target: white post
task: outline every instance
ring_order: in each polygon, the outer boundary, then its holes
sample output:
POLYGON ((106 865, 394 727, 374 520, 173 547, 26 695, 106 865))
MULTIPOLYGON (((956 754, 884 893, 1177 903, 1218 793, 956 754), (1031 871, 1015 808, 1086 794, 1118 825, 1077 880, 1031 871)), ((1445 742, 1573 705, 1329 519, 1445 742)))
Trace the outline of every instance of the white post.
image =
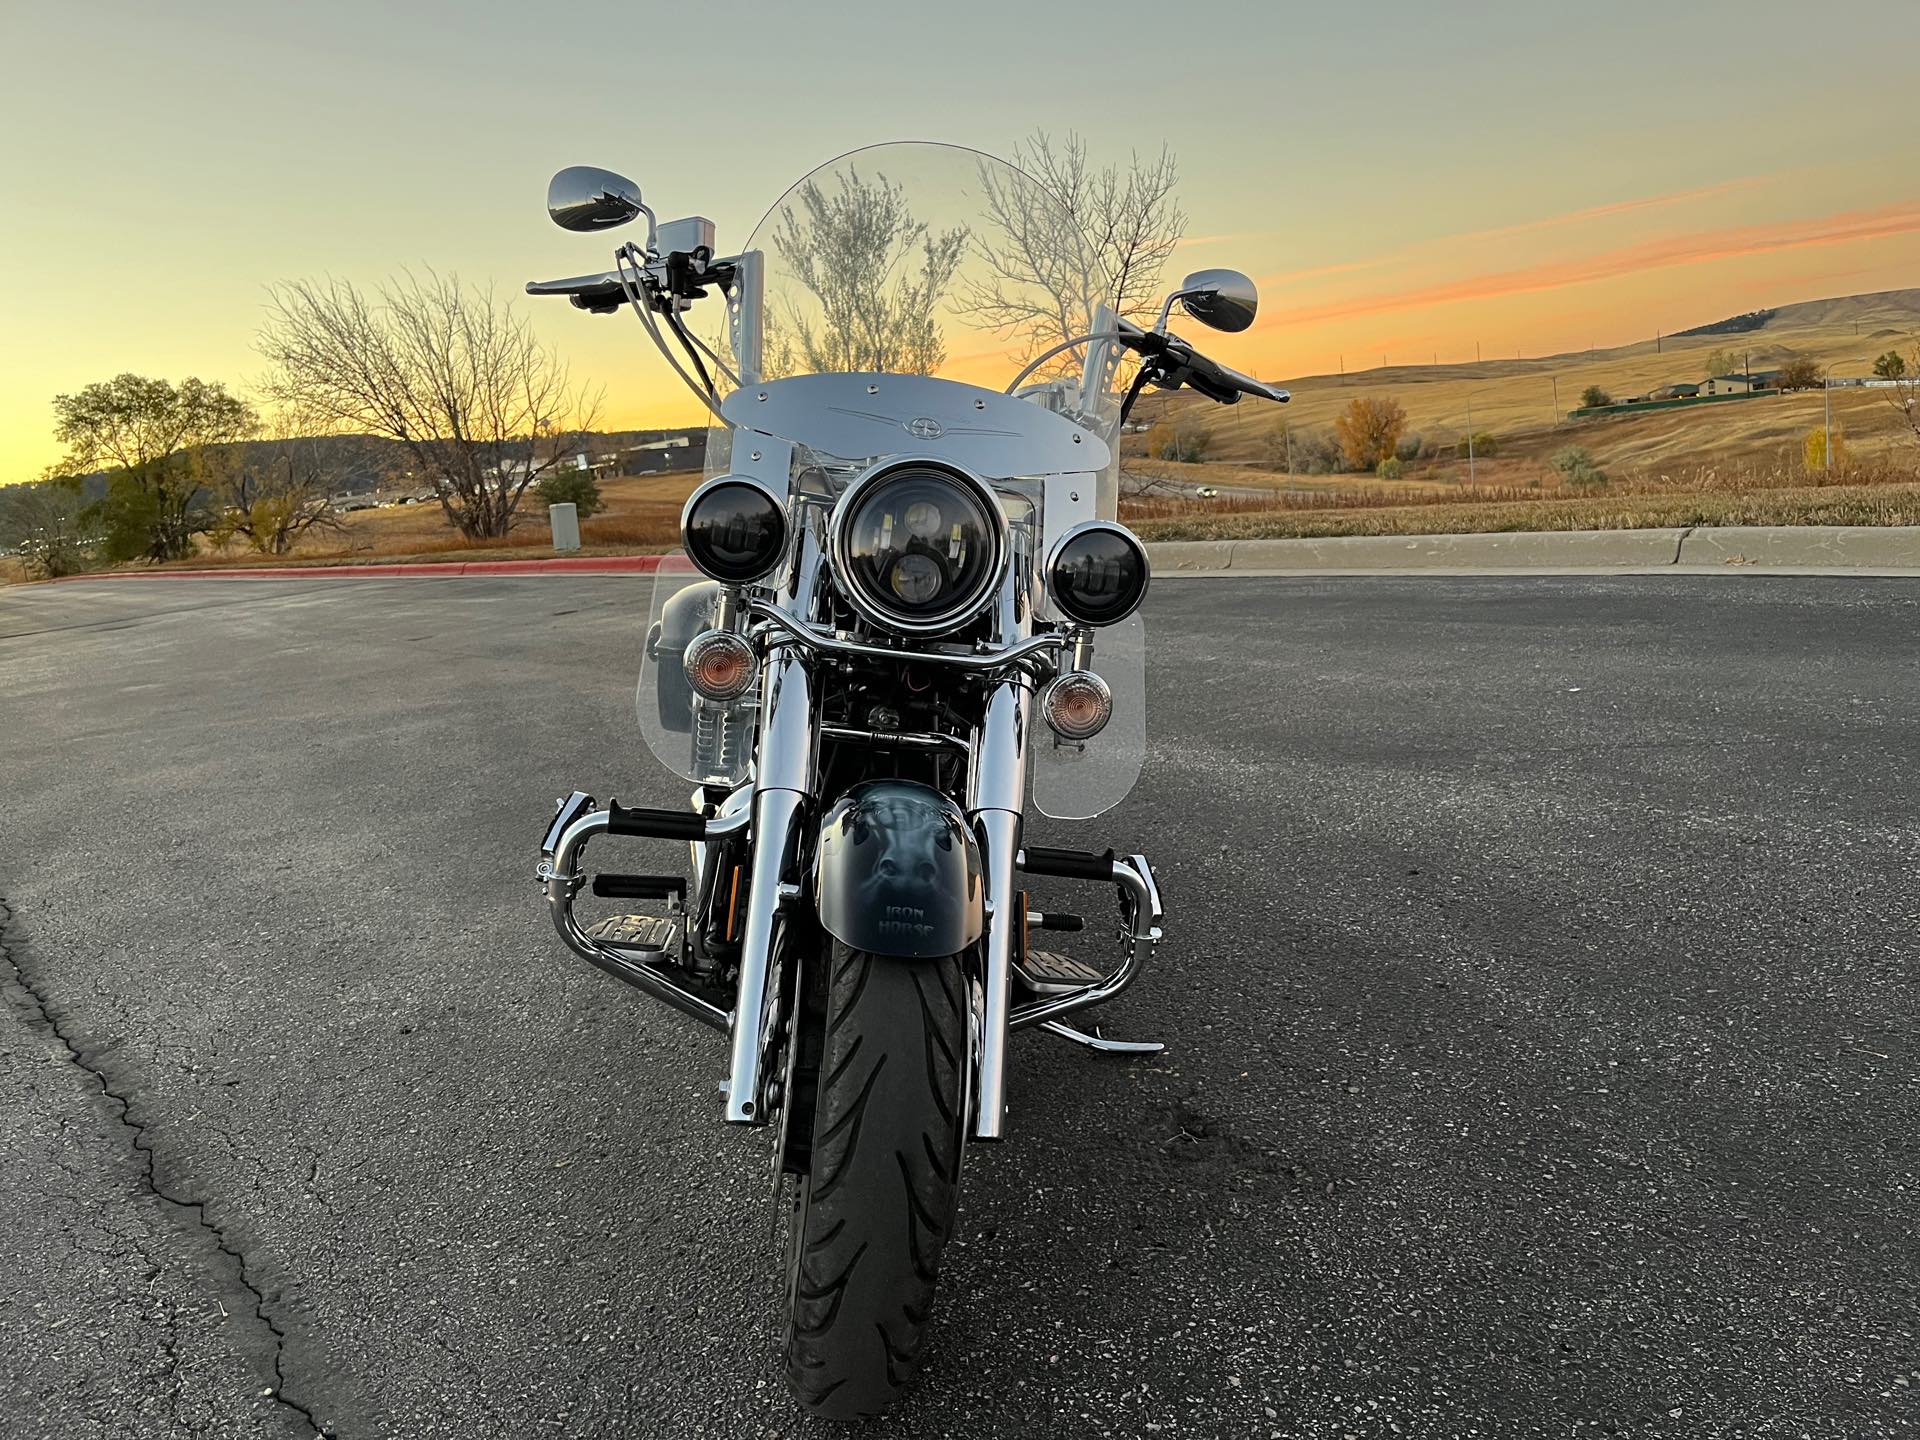
POLYGON ((554 549, 558 552, 578 551, 581 547, 580 531, 576 505, 572 503, 557 503, 550 506, 548 511, 551 526, 554 549))

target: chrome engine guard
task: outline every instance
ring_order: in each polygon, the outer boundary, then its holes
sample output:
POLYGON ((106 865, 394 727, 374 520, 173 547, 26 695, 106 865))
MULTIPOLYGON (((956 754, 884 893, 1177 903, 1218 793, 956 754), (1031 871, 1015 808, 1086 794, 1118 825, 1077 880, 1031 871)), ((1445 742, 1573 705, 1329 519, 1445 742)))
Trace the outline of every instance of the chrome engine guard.
MULTIPOLYGON (((1121 922, 1118 936, 1124 952, 1121 964, 1105 979, 1083 989, 1014 1006, 1009 1019, 1010 1030, 1038 1026, 1054 1034, 1111 1053, 1156 1053, 1163 1047, 1157 1043, 1109 1041, 1060 1023, 1062 1016, 1109 1001, 1133 983, 1162 934, 1163 908, 1150 864, 1144 855, 1137 854, 1111 861, 1112 879, 1120 894, 1121 922)), ((1028 853, 1024 848, 1016 854, 1016 869, 1028 873, 1051 873, 1030 867, 1028 853)))

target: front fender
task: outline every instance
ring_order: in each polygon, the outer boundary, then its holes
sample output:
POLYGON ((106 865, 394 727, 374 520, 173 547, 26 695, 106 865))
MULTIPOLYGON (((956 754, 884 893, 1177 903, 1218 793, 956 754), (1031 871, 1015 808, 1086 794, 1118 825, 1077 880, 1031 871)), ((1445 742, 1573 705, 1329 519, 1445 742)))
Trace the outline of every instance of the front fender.
POLYGON ((820 823, 814 880, 819 923, 832 936, 853 949, 902 958, 934 958, 963 952, 978 940, 984 929, 984 886, 979 848, 958 806, 932 788, 911 782, 884 780, 857 784, 830 808, 820 823))

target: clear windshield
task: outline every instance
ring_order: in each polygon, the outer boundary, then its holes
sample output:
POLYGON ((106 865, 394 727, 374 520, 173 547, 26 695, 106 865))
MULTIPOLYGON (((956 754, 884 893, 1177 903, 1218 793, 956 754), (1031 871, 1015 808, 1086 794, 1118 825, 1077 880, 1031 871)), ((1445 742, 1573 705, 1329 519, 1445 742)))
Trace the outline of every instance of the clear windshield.
MULTIPOLYGON (((742 374, 766 381, 805 375, 869 373, 937 377, 1002 392, 1038 360, 1019 388, 1025 399, 1070 417, 1107 441, 1117 428, 1116 346, 1082 345, 1042 359, 1053 348, 1111 323, 1100 306, 1106 284, 1069 204, 1005 161, 963 147, 910 141, 870 147, 839 157, 801 179, 768 211, 743 248, 761 256, 763 287, 757 354, 736 355, 742 374)), ((709 440, 710 472, 728 462, 728 432, 720 427, 709 440)))

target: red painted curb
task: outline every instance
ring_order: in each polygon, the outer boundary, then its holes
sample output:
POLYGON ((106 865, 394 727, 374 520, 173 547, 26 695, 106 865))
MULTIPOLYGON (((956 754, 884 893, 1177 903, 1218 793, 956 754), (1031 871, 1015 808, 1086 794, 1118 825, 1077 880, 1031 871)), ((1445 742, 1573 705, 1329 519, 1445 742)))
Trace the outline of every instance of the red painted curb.
POLYGON ((62 581, 74 580, 184 578, 189 579, 392 578, 401 577, 456 578, 470 576, 520 576, 546 574, 599 575, 650 573, 657 570, 664 556, 656 555, 639 556, 575 557, 411 564, 383 563, 357 565, 182 569, 98 572, 58 577, 62 581))

